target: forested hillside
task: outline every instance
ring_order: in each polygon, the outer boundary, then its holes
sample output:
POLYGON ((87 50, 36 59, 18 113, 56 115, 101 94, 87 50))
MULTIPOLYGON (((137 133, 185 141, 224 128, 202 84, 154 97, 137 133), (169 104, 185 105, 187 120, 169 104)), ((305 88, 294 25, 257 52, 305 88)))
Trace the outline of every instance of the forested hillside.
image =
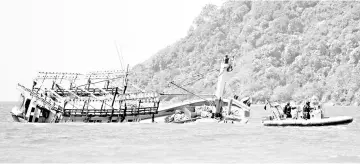
MULTIPOLYGON (((317 95, 323 102, 331 102, 342 105, 359 105, 360 73, 360 33, 359 29, 360 9, 359 1, 235 1, 226 1, 221 7, 209 4, 205 6, 190 28, 187 36, 161 50, 147 61, 134 67, 133 71, 137 75, 131 80, 143 88, 169 93, 186 93, 168 84, 172 81, 195 93, 213 93, 216 85, 220 62, 224 55, 235 55, 236 63, 232 78, 228 81, 225 93, 227 97, 235 94, 243 96, 251 96, 255 102, 263 102, 267 99, 281 101, 295 100, 300 101, 313 95, 317 95)), ((165 100, 179 101, 190 97, 170 97, 165 100)))

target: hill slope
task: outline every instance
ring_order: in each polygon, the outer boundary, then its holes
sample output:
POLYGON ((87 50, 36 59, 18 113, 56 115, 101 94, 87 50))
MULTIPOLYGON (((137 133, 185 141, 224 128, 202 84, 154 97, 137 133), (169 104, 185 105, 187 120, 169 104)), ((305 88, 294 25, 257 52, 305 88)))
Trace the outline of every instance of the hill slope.
MULTIPOLYGON (((233 77, 228 83, 225 94, 230 97, 234 94, 245 96, 252 96, 255 101, 263 101, 267 99, 283 101, 293 100, 300 101, 313 95, 319 96, 323 102, 331 101, 342 105, 359 104, 360 64, 360 37, 359 26, 360 8, 359 1, 350 2, 330 1, 300 1, 294 2, 282 1, 278 2, 272 1, 229 1, 218 7, 210 4, 204 7, 200 15, 196 17, 186 36, 175 43, 161 50, 147 61, 134 67, 133 71, 137 73, 133 81, 143 87, 161 92, 181 92, 168 85, 170 81, 175 81, 191 91, 197 93, 213 93, 215 88, 220 60, 226 54, 236 56, 236 66, 233 72, 233 77), (203 76, 200 80, 199 73, 203 76)), ((174 97, 174 101, 185 99, 190 97, 174 97)))

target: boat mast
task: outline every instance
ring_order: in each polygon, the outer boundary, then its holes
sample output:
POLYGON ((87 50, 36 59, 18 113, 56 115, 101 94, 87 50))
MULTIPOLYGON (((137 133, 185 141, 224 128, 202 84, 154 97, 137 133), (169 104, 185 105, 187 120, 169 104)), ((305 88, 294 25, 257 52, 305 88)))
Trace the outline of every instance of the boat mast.
MULTIPOLYGON (((124 87, 123 91, 123 95, 125 95, 127 88, 128 83, 128 79, 126 78, 128 78, 129 70, 129 63, 127 66, 125 75, 123 83, 123 87, 124 87)), ((126 110, 127 112, 127 107, 125 99, 124 102, 124 112, 120 121, 121 122, 123 122, 125 119, 127 114, 126 110)), ((120 110, 121 108, 121 103, 120 105, 120 110)))
POLYGON ((215 93, 216 97, 215 104, 216 104, 216 108, 215 117, 221 117, 223 101, 222 101, 225 88, 226 81, 228 76, 227 75, 232 71, 232 67, 230 58, 229 58, 227 54, 221 64, 220 72, 218 76, 217 88, 215 93))

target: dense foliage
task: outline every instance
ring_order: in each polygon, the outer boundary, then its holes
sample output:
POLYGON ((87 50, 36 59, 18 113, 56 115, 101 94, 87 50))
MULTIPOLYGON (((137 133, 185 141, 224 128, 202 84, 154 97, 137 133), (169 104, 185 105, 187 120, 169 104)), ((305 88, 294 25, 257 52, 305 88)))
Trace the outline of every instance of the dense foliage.
MULTIPOLYGON (((169 82, 174 81, 195 93, 213 93, 216 86, 218 72, 220 61, 224 55, 234 55, 236 59, 236 65, 225 91, 226 96, 231 96, 235 94, 243 96, 251 96, 257 102, 263 102, 267 99, 282 101, 294 100, 301 101, 316 94, 324 102, 331 102, 343 105, 359 105, 360 73, 360 36, 359 26, 360 8, 359 1, 236 1, 232 0, 226 2, 220 7, 210 4, 205 6, 188 31, 188 35, 171 45, 161 50, 147 61, 134 67, 133 71, 137 73, 132 81, 145 88, 162 92, 173 93, 182 91, 171 86, 169 82)), ((165 100, 182 100, 190 97, 169 97, 165 100)))

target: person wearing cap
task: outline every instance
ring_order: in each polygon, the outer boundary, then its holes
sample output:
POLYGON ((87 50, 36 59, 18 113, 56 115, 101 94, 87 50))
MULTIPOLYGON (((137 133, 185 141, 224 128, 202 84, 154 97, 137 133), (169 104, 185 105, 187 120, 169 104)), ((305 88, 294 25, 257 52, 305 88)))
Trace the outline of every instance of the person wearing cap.
POLYGON ((288 118, 292 118, 291 111, 292 109, 296 109, 296 107, 291 107, 290 102, 288 102, 284 108, 284 110, 283 111, 287 119, 288 118))

